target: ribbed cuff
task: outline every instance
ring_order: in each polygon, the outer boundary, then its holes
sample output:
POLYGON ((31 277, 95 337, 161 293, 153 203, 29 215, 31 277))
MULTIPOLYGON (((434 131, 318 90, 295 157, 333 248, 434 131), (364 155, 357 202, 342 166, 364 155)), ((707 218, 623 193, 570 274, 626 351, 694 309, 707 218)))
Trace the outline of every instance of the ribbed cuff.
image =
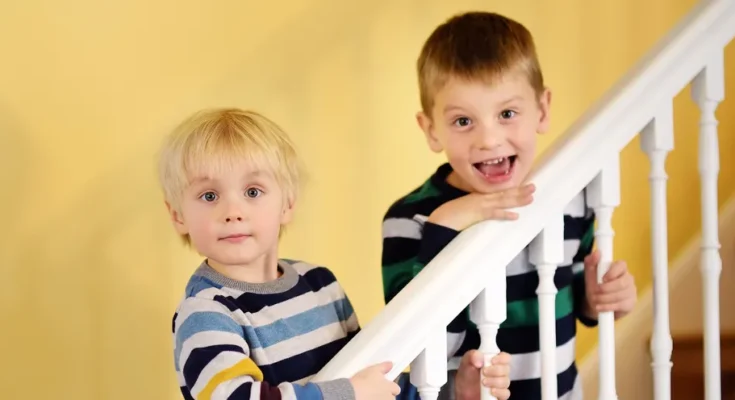
POLYGON ((356 397, 354 389, 348 378, 316 383, 323 395, 323 400, 355 400, 356 397))
POLYGON ((596 327, 598 324, 598 320, 589 318, 582 313, 581 311, 577 313, 577 318, 584 326, 589 327, 596 327))

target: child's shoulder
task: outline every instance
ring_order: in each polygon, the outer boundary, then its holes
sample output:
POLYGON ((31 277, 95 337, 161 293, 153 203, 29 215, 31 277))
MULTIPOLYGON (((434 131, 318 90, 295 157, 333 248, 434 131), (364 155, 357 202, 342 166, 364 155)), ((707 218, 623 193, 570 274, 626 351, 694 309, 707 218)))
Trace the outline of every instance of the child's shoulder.
POLYGON ((175 310, 173 317, 173 331, 179 341, 203 331, 220 331, 240 334, 238 319, 236 317, 237 307, 233 306, 233 299, 237 297, 238 293, 232 293, 226 288, 200 274, 195 272, 189 279, 183 294, 175 310))
POLYGON ((301 260, 285 258, 279 259, 279 264, 287 266, 296 271, 300 278, 312 286, 316 286, 319 288, 331 285, 337 281, 336 275, 328 267, 321 265, 301 260))
POLYGON ((206 267, 203 262, 202 264, 190 277, 184 290, 184 301, 189 299, 212 300, 220 296, 233 297, 237 297, 243 293, 217 282, 216 279, 212 279, 206 272, 206 267))
POLYGON ((190 315, 198 312, 213 313, 228 315, 233 311, 232 303, 232 299, 236 298, 242 293, 232 293, 232 289, 225 287, 202 275, 195 272, 189 279, 184 291, 176 308, 175 314, 179 316, 179 320, 184 319, 190 315))
POLYGON ((323 306, 327 304, 332 304, 341 309, 345 308, 344 303, 348 303, 346 291, 339 281, 334 273, 328 268, 324 266, 299 260, 287 259, 279 259, 279 262, 282 266, 287 265, 293 268, 299 276, 299 282, 298 286, 289 291, 288 300, 290 301, 297 300, 301 303, 301 307, 308 307, 311 305, 317 307, 323 306))
POLYGON ((452 200, 452 194, 448 194, 437 183, 437 174, 433 174, 425 180, 422 183, 393 201, 386 211, 383 218, 385 220, 393 218, 407 218, 412 219, 418 216, 422 216, 427 217, 437 208, 448 201, 452 200))

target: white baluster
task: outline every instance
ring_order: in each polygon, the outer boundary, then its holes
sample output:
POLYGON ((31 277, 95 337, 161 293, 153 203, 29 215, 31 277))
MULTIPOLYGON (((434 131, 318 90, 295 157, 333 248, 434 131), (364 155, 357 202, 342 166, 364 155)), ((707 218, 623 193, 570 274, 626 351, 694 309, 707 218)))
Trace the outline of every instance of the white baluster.
POLYGON ((430 336, 427 341, 427 346, 411 364, 410 377, 410 381, 417 389, 422 400, 437 400, 440 389, 447 381, 447 340, 445 331, 441 331, 430 336))
MULTIPOLYGON (((491 272, 489 281, 484 290, 474 299, 470 305, 470 318, 475 323, 478 328, 481 339, 481 344, 478 350, 484 354, 484 366, 490 366, 492 358, 501 352, 496 341, 498 329, 507 316, 506 291, 506 279, 505 268, 495 270, 491 272)), ((496 398, 490 394, 490 391, 481 385, 481 400, 495 400, 496 398)))
POLYGON ((719 332, 719 281, 721 270, 721 260, 719 252, 717 183, 719 170, 719 156, 717 126, 718 122, 715 115, 715 111, 720 101, 724 100, 724 62, 722 50, 712 56, 705 68, 695 77, 692 87, 692 97, 701 110, 699 141, 699 168, 701 184, 702 235, 701 254, 701 270, 703 281, 705 372, 705 400, 721 399, 719 332))
POLYGON ((668 103, 643 130, 641 138, 641 148, 649 157, 651 170, 649 176, 651 195, 651 229, 654 303, 653 310, 654 317, 653 326, 653 333, 650 344, 652 359, 652 366, 654 377, 654 400, 667 400, 671 398, 671 359, 673 344, 670 332, 669 313, 668 265, 667 224, 667 198, 666 187, 668 178, 665 169, 665 162, 667 155, 674 147, 673 115, 673 103, 668 103))
MULTIPOLYGON (((614 231, 612 227, 613 210, 620 204, 620 190, 619 155, 616 154, 607 164, 590 184, 587 193, 588 203, 594 208, 597 220, 597 229, 595 233, 595 238, 600 254, 600 260, 597 270, 597 280, 600 284, 604 276, 608 271, 613 260, 613 241, 614 231)), ((599 336, 599 369, 600 379, 598 399, 603 400, 613 400, 617 399, 615 383, 615 355, 614 312, 603 312, 598 314, 599 336)))
POLYGON ((558 291, 554 282, 556 268, 564 261, 564 223, 563 216, 560 212, 559 215, 553 217, 537 237, 530 243, 529 254, 529 261, 536 266, 539 277, 539 284, 536 291, 539 301, 541 372, 542 400, 558 399, 557 382, 556 353, 556 323, 555 300, 558 291))

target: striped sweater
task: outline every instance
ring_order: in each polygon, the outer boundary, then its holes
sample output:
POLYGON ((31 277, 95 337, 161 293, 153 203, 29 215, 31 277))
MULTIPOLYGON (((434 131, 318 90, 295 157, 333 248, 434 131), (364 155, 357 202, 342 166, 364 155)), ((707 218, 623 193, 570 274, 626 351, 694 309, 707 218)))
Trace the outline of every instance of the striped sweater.
POLYGON ((278 279, 267 283, 255 284, 232 280, 220 274, 203 262, 190 279, 183 298, 173 317, 174 357, 180 388, 185 399, 207 400, 212 399, 354 399, 354 390, 347 379, 315 383, 309 381, 359 330, 358 321, 350 302, 333 274, 326 268, 288 260, 279 260, 279 268, 282 273, 278 279))
MULTIPOLYGON (((388 210, 383 221, 382 275, 386 304, 419 273, 459 232, 427 221, 430 214, 442 204, 468 194, 446 183, 451 170, 450 164, 444 164, 421 186, 395 202, 388 210)), ((559 398, 581 398, 575 361, 575 337, 577 320, 588 326, 596 326, 596 321, 585 318, 581 313, 584 297, 583 259, 591 250, 593 243, 594 215, 586 205, 584 193, 580 193, 567 207, 564 214, 565 261, 556 271, 554 279, 558 292, 556 298, 557 380, 559 398)), ((539 281, 535 266, 529 262, 527 247, 507 267, 507 318, 499 329, 497 340, 500 349, 511 354, 511 397, 517 399, 532 400, 541 399, 538 302, 536 292, 539 281)), ((479 348, 480 338, 476 326, 470 321, 467 308, 448 324, 447 330, 451 369, 456 368, 459 359, 467 350, 479 348)))

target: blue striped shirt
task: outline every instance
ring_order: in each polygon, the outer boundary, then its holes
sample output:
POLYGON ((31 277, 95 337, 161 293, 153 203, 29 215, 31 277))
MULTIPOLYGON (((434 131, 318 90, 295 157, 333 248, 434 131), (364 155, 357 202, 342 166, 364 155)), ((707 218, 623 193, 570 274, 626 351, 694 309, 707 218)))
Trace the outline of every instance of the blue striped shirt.
POLYGON ((359 330, 358 320, 349 300, 333 274, 326 268, 289 260, 280 260, 279 265, 282 275, 274 281, 256 284, 232 280, 214 270, 203 262, 189 280, 184 296, 173 317, 174 357, 180 388, 185 399, 341 399, 354 399, 354 391, 348 379, 317 383, 309 381, 359 330))

